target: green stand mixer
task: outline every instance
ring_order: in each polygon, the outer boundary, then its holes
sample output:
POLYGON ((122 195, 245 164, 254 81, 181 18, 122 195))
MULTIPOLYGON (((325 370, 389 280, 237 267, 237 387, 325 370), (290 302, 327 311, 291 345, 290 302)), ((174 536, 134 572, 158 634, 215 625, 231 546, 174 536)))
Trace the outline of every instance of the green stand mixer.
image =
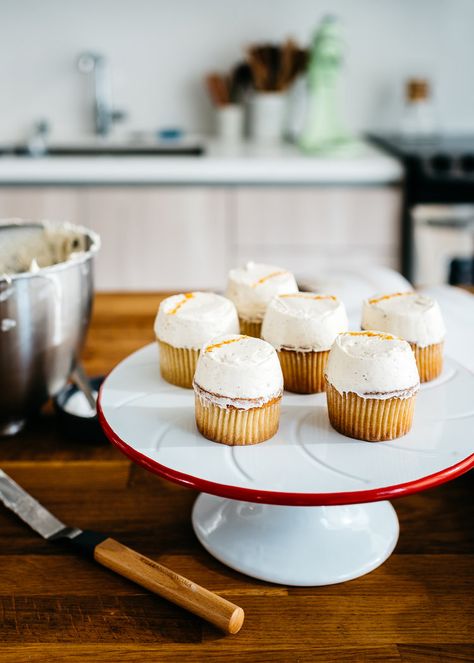
POLYGON ((308 99, 305 123, 299 140, 299 144, 302 150, 308 153, 329 156, 337 155, 344 156, 354 156, 363 149, 363 144, 350 134, 345 125, 340 112, 338 94, 338 85, 342 68, 344 45, 338 20, 334 17, 328 16, 323 19, 315 34, 311 45, 307 77, 308 85, 308 99))

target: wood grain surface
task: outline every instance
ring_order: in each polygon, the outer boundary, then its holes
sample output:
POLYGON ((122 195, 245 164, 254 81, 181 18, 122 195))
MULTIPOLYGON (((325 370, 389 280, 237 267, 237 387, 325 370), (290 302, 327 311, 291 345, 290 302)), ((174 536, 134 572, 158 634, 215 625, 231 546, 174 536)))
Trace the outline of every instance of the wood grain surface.
MULTIPOLYGON (((67 523, 101 531, 243 607, 247 619, 238 636, 226 636, 211 625, 88 560, 77 557, 71 551, 42 540, 4 509, 0 509, 0 663, 83 661, 162 662, 210 663, 215 662, 267 663, 305 662, 337 663, 352 662, 405 663, 474 661, 474 513, 472 475, 466 475, 441 487, 393 502, 401 523, 401 536, 393 557, 373 573, 344 584, 318 588, 292 588, 260 582, 234 572, 207 554, 195 539, 189 519, 195 492, 166 482, 133 465, 107 442, 94 443, 87 439, 73 440, 62 431, 49 406, 18 437, 0 440, 0 466, 67 523)), ((119 360, 153 339, 152 324, 161 295, 99 295, 96 299, 93 321, 84 355, 86 369, 92 376, 109 371, 119 360)))

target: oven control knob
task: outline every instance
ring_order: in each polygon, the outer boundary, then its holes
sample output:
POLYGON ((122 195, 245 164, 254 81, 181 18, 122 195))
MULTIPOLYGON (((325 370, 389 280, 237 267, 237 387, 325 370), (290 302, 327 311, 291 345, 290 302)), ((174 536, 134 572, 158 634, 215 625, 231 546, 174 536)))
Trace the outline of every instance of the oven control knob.
POLYGON ((442 174, 446 174, 451 170, 452 166, 452 159, 448 154, 438 153, 433 155, 430 159, 430 165, 433 170, 437 173, 442 174))
POLYGON ((468 173, 473 173, 474 171, 474 154, 468 154, 463 154, 460 158, 460 165, 463 172, 468 173))

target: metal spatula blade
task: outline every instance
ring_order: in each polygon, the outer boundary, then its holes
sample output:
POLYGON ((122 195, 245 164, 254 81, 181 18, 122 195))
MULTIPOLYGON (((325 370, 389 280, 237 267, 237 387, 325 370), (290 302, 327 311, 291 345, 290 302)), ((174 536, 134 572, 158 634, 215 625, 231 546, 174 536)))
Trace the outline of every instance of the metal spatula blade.
POLYGON ((68 541, 72 548, 88 556, 109 569, 137 583, 151 591, 207 620, 228 633, 235 634, 241 629, 245 615, 241 608, 154 561, 143 556, 106 535, 91 531, 68 527, 46 509, 3 471, 0 469, 0 501, 46 540, 61 540, 68 541))
POLYGON ((71 538, 80 534, 82 530, 67 527, 22 488, 2 470, 0 468, 0 500, 8 509, 12 511, 26 523, 36 532, 44 538, 49 540, 57 538, 61 535, 65 537, 71 538))

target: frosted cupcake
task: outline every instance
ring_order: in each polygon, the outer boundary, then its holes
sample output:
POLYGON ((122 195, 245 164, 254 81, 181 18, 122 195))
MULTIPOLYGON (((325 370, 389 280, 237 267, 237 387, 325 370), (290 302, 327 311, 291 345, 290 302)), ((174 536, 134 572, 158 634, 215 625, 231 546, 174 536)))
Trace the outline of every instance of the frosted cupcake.
POLYGON ((415 292, 402 292, 378 296, 364 301, 362 320, 362 329, 376 329, 396 335, 408 341, 414 351, 421 382, 427 382, 439 376, 442 370, 443 362, 443 349, 445 334, 445 328, 439 306, 431 297, 415 292))
POLYGON ((238 311, 241 333, 256 337, 260 337, 262 322, 268 305, 275 295, 297 293, 298 288, 293 274, 279 267, 249 262, 244 267, 231 270, 229 274, 228 286, 226 294, 234 303, 238 311))
POLYGON ((161 302, 155 322, 154 330, 160 350, 160 370, 163 378, 170 383, 181 387, 192 388, 192 382, 200 349, 203 345, 216 335, 226 333, 238 333, 239 327, 236 309, 232 302, 226 298, 213 293, 193 292, 171 296, 161 302))
POLYGON ((278 430, 281 400, 283 388, 283 378, 277 355, 273 347, 264 341, 252 337, 240 335, 224 335, 213 340, 203 347, 197 365, 194 381, 196 424, 202 435, 213 441, 229 445, 247 445, 259 443, 272 437, 278 430))
POLYGON ((419 378, 415 358, 410 346, 406 341, 381 332, 364 331, 362 332, 346 332, 338 336, 330 351, 326 369, 326 387, 328 412, 331 425, 339 432, 350 437, 374 442, 393 439, 404 435, 411 429, 416 395, 419 388, 419 378))
POLYGON ((348 324, 346 312, 343 304, 335 296, 306 293, 280 294, 272 300, 267 309, 263 322, 261 336, 277 350, 283 373, 285 390, 298 393, 315 393, 325 391, 324 373, 330 349, 337 335, 347 330, 348 324))

